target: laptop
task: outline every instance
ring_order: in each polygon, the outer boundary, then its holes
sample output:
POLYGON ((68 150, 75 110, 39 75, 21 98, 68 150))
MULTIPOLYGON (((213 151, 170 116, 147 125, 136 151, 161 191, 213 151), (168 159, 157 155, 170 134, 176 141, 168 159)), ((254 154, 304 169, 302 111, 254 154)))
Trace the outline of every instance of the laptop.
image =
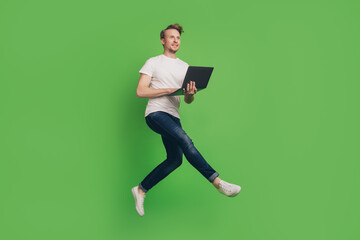
POLYGON ((182 88, 181 88, 174 92, 168 95, 169 96, 179 95, 183 95, 183 89, 184 87, 186 92, 187 84, 191 82, 189 81, 194 81, 195 83, 195 87, 197 88, 197 92, 202 90, 206 88, 208 84, 211 75, 214 68, 212 67, 207 67, 189 66, 186 73, 185 78, 183 82, 182 88))

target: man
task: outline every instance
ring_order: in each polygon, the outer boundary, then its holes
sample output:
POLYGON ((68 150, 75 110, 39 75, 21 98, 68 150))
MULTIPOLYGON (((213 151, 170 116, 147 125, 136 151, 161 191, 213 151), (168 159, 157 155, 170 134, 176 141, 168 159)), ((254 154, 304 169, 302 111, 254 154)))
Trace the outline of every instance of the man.
MULTIPOLYGON (((180 105, 180 96, 167 96, 181 87, 188 67, 190 65, 176 57, 176 53, 179 49, 181 43, 180 38, 183 31, 182 27, 178 24, 171 24, 165 29, 161 31, 160 36, 161 42, 164 48, 163 54, 148 59, 139 72, 141 74, 136 92, 138 97, 143 98, 149 98, 145 113, 145 120, 148 126, 155 132, 161 135, 167 154, 167 159, 150 172, 140 184, 132 188, 136 209, 140 216, 144 216, 144 210, 143 205, 146 192, 167 176, 178 167, 182 164, 183 153, 191 165, 195 168, 222 193, 230 197, 236 196, 240 192, 241 187, 237 185, 228 183, 219 178, 219 173, 214 170, 205 160, 195 147, 192 141, 182 128, 178 109, 180 105)), ((184 101, 188 104, 192 103, 197 90, 195 82, 191 81, 183 91, 184 101)))

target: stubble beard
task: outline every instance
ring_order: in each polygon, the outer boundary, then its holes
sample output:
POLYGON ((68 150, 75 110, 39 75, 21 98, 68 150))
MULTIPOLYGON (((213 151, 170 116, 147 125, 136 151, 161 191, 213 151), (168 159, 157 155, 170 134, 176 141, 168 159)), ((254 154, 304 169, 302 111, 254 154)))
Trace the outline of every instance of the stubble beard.
POLYGON ((168 51, 175 54, 177 51, 177 50, 168 49, 170 50, 168 51))
POLYGON ((178 46, 177 50, 173 50, 171 44, 169 48, 168 46, 167 48, 170 53, 174 53, 175 54, 180 48, 180 46, 178 46))
POLYGON ((175 53, 179 50, 179 46, 177 49, 178 50, 173 50, 170 46, 169 50, 171 53, 175 53))

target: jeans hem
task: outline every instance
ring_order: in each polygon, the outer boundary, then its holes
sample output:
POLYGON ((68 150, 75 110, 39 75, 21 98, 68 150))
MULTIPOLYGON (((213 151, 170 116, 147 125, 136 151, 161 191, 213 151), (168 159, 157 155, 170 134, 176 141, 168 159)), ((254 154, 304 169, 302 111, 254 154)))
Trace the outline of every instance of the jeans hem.
POLYGON ((140 189, 146 193, 148 190, 145 189, 141 184, 140 182, 139 187, 140 189))
POLYGON ((208 179, 211 183, 215 180, 215 178, 219 176, 219 174, 220 173, 216 172, 212 174, 208 179))

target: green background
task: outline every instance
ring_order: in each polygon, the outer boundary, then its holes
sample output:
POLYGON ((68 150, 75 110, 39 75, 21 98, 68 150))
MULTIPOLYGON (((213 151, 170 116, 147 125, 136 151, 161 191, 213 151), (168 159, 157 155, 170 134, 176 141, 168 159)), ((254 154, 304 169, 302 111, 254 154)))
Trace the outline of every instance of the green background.
POLYGON ((153 1, 87 1, 83 0, 41 1, 5 1, 0 2, 0 223, 0 239, 9 240, 102 239, 222 239, 227 238, 248 239, 359 239, 359 158, 359 81, 360 3, 356 1, 153 1), (189 105, 182 101, 180 111, 183 127, 205 158, 224 180, 241 185, 243 189, 236 198, 229 198, 218 193, 214 187, 184 159, 183 165, 148 192, 145 202, 145 216, 140 218, 135 209, 131 188, 136 185, 158 164, 166 158, 160 136, 150 130, 143 119, 147 100, 136 98, 139 70, 148 58, 161 54, 163 49, 159 37, 160 31, 176 21, 185 29, 177 57, 194 66, 214 66, 214 71, 207 89, 195 95, 195 101, 189 105))

